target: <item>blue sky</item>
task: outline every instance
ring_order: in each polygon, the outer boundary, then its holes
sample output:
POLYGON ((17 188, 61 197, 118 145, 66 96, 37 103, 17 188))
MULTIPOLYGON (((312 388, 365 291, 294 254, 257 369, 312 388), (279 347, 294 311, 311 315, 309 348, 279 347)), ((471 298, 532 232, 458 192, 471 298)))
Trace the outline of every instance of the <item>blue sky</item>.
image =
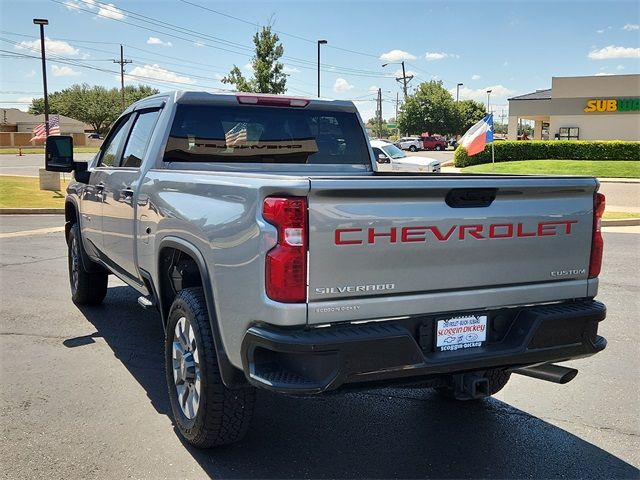
POLYGON ((231 88, 218 80, 236 64, 246 72, 253 51, 251 39, 257 25, 272 22, 284 46, 290 95, 316 96, 316 39, 327 39, 328 45, 322 47, 322 96, 354 100, 365 120, 373 116, 377 87, 383 88, 385 119, 394 115, 396 93, 402 91, 394 76, 401 66, 393 64, 383 68, 382 63, 405 60, 408 73, 416 75, 409 85, 410 90, 424 80, 439 79, 455 94, 456 83, 461 82, 460 97, 486 101, 486 89, 492 89, 491 102, 498 118, 507 107, 507 97, 550 87, 552 76, 570 76, 638 73, 640 69, 640 9, 637 2, 592 1, 412 2, 332 1, 276 1, 262 2, 187 0, 157 1, 83 0, 3 1, 0 5, 0 106, 27 109, 30 98, 42 96, 41 64, 39 58, 39 32, 32 18, 47 18, 48 81, 51 92, 82 82, 119 87, 118 66, 110 60, 119 57, 119 43, 124 44, 125 57, 134 61, 126 66, 128 83, 149 83, 163 91, 176 88, 210 90, 231 88))

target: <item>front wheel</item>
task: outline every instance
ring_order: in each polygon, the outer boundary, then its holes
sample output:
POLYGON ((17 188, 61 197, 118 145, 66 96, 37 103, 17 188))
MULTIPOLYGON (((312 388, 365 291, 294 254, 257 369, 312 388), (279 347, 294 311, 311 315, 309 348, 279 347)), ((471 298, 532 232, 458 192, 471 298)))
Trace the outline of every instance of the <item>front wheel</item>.
POLYGON ((222 382, 216 352, 203 290, 199 287, 182 289, 177 295, 171 307, 166 330, 165 345, 165 354, 166 376, 171 406, 176 425, 182 436, 192 445, 199 448, 208 448, 233 443, 242 439, 249 427, 255 402, 255 389, 251 387, 230 390, 222 382))
POLYGON ((82 261, 83 251, 83 246, 79 227, 77 223, 70 228, 68 239, 68 265, 70 285, 72 294, 72 301, 77 304, 82 305, 96 305, 101 303, 106 296, 108 284, 108 275, 105 271, 89 272, 85 269, 82 261))
POLYGON ((409 149, 411 152, 415 152, 417 151, 417 147, 415 145, 411 145, 409 148, 409 149))
POLYGON ((440 151, 442 150, 442 146, 438 145, 436 145, 435 149, 436 151, 440 151))

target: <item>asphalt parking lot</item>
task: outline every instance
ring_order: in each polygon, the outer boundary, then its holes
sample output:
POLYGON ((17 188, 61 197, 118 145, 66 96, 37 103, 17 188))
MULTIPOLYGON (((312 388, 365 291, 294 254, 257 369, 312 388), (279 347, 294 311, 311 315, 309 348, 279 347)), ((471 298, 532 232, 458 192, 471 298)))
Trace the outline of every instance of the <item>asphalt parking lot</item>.
POLYGON ((516 376, 496 398, 475 403, 454 404, 440 399, 430 391, 397 388, 305 399, 288 398, 261 392, 252 426, 244 442, 217 450, 198 451, 181 442, 172 425, 162 363, 162 328, 157 315, 139 308, 133 291, 112 277, 108 296, 102 307, 80 309, 70 302, 61 216, 0 216, 0 365, 1 473, 6 478, 362 478, 640 478, 640 430, 638 376, 640 369, 637 320, 640 313, 637 270, 640 265, 640 227, 619 227, 605 232, 606 251, 599 298, 608 305, 609 313, 599 332, 609 339, 609 347, 597 356, 570 363, 581 371, 571 384, 561 386, 516 376))

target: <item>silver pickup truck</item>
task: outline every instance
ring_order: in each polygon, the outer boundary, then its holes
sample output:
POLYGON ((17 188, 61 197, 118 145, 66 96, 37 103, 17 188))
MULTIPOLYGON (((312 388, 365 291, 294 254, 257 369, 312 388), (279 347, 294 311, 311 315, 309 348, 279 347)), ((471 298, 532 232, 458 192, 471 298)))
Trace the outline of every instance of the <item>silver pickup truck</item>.
POLYGON ((69 186, 65 210, 72 300, 78 304, 100 304, 107 292, 108 274, 114 274, 139 292, 141 307, 158 309, 165 329, 166 380, 176 426, 187 441, 202 448, 238 441, 247 430, 253 410, 256 387, 291 395, 314 395, 334 390, 396 384, 433 389, 451 399, 468 400, 490 396, 505 386, 512 372, 563 384, 575 377, 577 370, 551 363, 593 355, 606 347, 606 340, 597 334, 598 323, 605 318, 605 306, 595 300, 603 248, 600 224, 605 202, 595 178, 379 172, 361 120, 353 103, 265 95, 174 92, 147 98, 130 106, 113 126, 97 156, 89 163, 74 162, 71 137, 48 137, 46 152, 47 170, 75 172, 75 182, 69 186))

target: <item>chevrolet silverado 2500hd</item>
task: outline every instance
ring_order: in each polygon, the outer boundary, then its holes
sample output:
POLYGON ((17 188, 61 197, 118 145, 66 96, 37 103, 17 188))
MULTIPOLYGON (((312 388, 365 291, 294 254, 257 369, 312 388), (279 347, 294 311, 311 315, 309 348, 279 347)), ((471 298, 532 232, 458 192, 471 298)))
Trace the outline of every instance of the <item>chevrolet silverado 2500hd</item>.
POLYGON ((48 137, 45 164, 51 171, 75 171, 75 181, 68 187, 65 209, 72 300, 78 304, 99 304, 106 295, 108 275, 114 274, 139 292, 141 307, 158 309, 165 329, 165 363, 169 397, 178 431, 194 446, 207 447, 238 441, 249 426, 256 387, 293 395, 314 395, 333 390, 400 383, 420 388, 434 388, 443 395, 460 400, 482 398, 501 390, 513 372, 559 383, 570 381, 578 371, 552 363, 594 355, 606 347, 606 340, 597 334, 598 324, 605 316, 605 306, 595 300, 603 247, 599 224, 605 204, 594 177, 569 177, 415 174, 379 171, 356 107, 352 103, 265 95, 176 92, 149 97, 130 106, 115 123, 95 158, 87 164, 73 161, 71 137, 48 137))

